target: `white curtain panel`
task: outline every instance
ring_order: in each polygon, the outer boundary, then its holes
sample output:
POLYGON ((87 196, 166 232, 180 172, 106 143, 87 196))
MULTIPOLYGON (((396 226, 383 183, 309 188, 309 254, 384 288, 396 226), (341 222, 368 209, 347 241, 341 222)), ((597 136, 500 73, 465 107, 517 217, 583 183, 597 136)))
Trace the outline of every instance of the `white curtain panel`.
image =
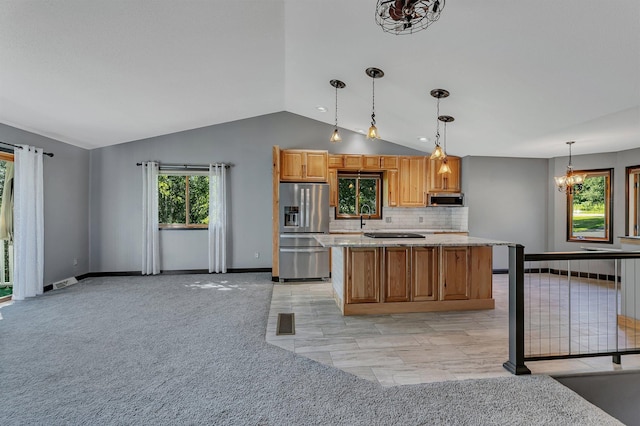
POLYGON ((15 170, 14 183, 14 271, 13 300, 23 300, 27 297, 33 297, 43 293, 44 243, 43 194, 43 149, 25 145, 21 145, 22 149, 16 149, 14 153, 15 170))
POLYGON ((209 257, 209 272, 224 273, 227 271, 226 258, 226 236, 227 220, 226 213, 227 209, 226 192, 226 167, 222 164, 211 164, 209 168, 209 223, 208 227, 209 257))
POLYGON ((142 233, 142 275, 153 275, 160 274, 158 214, 158 163, 154 162, 142 162, 142 181, 143 185, 142 208, 142 218, 143 222, 142 233))

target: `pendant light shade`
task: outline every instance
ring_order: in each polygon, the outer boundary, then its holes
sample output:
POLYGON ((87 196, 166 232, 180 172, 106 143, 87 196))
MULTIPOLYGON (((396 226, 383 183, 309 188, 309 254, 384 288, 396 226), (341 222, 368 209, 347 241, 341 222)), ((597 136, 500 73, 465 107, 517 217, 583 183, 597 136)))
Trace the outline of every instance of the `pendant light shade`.
POLYGON ((450 166, 448 165, 446 149, 447 134, 446 130, 447 126, 447 123, 453 122, 455 120, 453 116, 443 115, 438 117, 438 122, 442 121, 444 124, 444 147, 442 150, 442 155, 440 158, 442 159, 442 163, 438 171, 438 174, 448 174, 452 173, 450 166))
POLYGON ((439 109, 440 99, 448 97, 450 94, 450 92, 444 89, 434 89, 429 93, 437 99, 437 128, 435 142, 435 146, 429 159, 442 159, 446 157, 446 150, 443 150, 441 146, 439 141, 440 137, 439 128, 440 118, 439 109))
POLYGON ((330 138, 330 143, 337 143, 342 141, 341 137, 338 130, 338 89, 341 89, 347 86, 345 83, 339 80, 334 79, 330 81, 330 85, 335 88, 335 122, 334 129, 330 138))
POLYGON ((380 78, 384 76, 384 72, 378 68, 370 67, 365 70, 367 75, 372 78, 372 104, 371 125, 367 133, 367 139, 381 139, 376 126, 375 127, 376 122, 375 117, 375 79, 380 78))

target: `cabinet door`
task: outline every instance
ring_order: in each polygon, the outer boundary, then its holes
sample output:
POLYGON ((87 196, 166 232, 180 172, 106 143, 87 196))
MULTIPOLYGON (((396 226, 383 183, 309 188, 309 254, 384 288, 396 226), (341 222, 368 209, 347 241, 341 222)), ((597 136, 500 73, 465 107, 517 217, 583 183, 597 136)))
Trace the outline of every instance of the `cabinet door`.
POLYGON ((304 151, 296 150, 281 150, 280 173, 280 180, 285 181, 303 181, 303 166, 305 163, 305 155, 304 151))
POLYGON ((328 173, 329 175, 329 185, 330 189, 329 202, 331 207, 334 207, 338 205, 338 182, 337 175, 338 171, 335 169, 329 169, 328 173))
POLYGON ((384 302, 408 302, 410 299, 410 274, 411 270, 410 263, 411 259, 410 256, 411 248, 405 247, 387 247, 384 250, 383 274, 384 296, 384 302))
POLYGON ((374 170, 380 170, 381 168, 381 157, 377 155, 364 155, 362 161, 363 169, 374 170))
POLYGON ((460 164, 461 162, 459 157, 447 156, 447 163, 451 170, 451 174, 437 174, 442 164, 442 160, 430 160, 429 169, 429 175, 428 192, 432 193, 445 192, 461 192, 460 183, 460 164))
POLYGON ((361 170, 363 166, 363 156, 359 155, 345 154, 343 157, 343 165, 344 169, 357 170, 361 170))
POLYGON ((492 299, 492 246, 475 246, 470 248, 469 270, 470 278, 470 299, 492 299))
POLYGON ((342 168, 343 166, 343 156, 340 154, 329 154, 328 157, 328 167, 331 168, 342 168))
POLYGON ((468 269, 469 265, 468 259, 469 253, 469 247, 442 247, 442 277, 441 300, 465 300, 470 298, 469 277, 468 269))
POLYGON ((346 303, 350 304, 359 303, 376 303, 380 301, 380 274, 379 269, 380 261, 379 257, 380 249, 376 248, 368 247, 366 248, 350 248, 347 250, 346 281, 346 303))
POLYGON ((306 151, 306 161, 304 169, 304 180, 310 182, 327 182, 328 176, 328 153, 325 151, 306 151))
POLYGON ((438 247, 413 247, 412 251, 411 266, 412 264, 411 273, 412 301, 433 301, 438 299, 438 247))
POLYGON ((398 167, 398 157, 396 156, 381 156, 380 159, 381 168, 385 170, 392 169, 397 169, 398 167))
POLYGON ((408 207, 420 207, 426 205, 426 185, 427 175, 426 177, 427 162, 425 157, 411 156, 413 157, 399 157, 399 191, 400 195, 399 202, 399 206, 408 207))
POLYGON ((398 200, 399 196, 398 191, 398 170, 390 170, 386 172, 387 182, 387 206, 394 207, 398 205, 398 200))

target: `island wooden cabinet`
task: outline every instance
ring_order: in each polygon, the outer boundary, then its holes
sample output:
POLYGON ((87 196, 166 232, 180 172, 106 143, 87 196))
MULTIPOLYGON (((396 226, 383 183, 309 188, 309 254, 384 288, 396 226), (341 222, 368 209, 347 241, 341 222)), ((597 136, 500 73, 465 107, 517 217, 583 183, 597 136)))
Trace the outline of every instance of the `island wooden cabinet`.
POLYGON ((433 301, 438 300, 438 280, 439 276, 438 261, 438 251, 437 247, 413 247, 411 250, 411 281, 412 301, 433 301))
POLYGON ((383 263, 383 277, 382 281, 384 290, 384 302, 408 302, 411 298, 411 248, 403 247, 387 247, 383 249, 384 256, 383 263))
POLYGON ((367 247, 363 248, 350 248, 346 250, 347 253, 345 273, 346 277, 346 304, 363 303, 376 303, 380 301, 380 253, 381 249, 374 247, 367 247))
POLYGON ((399 200, 398 205, 402 207, 421 207, 426 205, 426 201, 427 161, 426 157, 410 156, 401 156, 399 159, 399 200))
POLYGON ((469 247, 442 247, 442 273, 441 300, 466 300, 470 298, 469 277, 469 247))
POLYGON ((333 276, 334 294, 344 315, 441 311, 445 310, 492 309, 495 305, 492 295, 492 246, 428 246, 405 246, 383 245, 374 247, 349 247, 332 249, 333 262, 344 266, 340 273, 333 276))
POLYGON ((437 174, 442 164, 442 160, 429 160, 429 179, 427 192, 432 193, 452 192, 457 193, 461 191, 461 182, 460 178, 461 160, 459 157, 447 156, 447 163, 451 170, 451 174, 437 174))
POLYGON ((328 178, 328 151, 302 150, 281 150, 280 169, 280 181, 303 182, 327 182, 328 178))

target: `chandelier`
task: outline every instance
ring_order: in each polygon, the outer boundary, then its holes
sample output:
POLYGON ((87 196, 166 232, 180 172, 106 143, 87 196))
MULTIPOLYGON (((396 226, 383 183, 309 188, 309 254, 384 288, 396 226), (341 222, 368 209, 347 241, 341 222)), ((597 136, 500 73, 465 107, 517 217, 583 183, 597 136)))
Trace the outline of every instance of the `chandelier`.
POLYGON ((583 184, 586 177, 586 173, 576 173, 573 171, 571 151, 571 145, 575 143, 574 141, 570 141, 565 143, 569 146, 569 162, 565 176, 554 177, 555 183, 557 187, 558 191, 563 192, 567 194, 575 194, 579 192, 583 189, 583 184))
POLYGON ((383 31, 397 35, 406 34, 411 34, 427 28, 431 24, 439 19, 441 12, 445 5, 445 0, 378 0, 376 8, 376 22, 382 27, 383 31))

